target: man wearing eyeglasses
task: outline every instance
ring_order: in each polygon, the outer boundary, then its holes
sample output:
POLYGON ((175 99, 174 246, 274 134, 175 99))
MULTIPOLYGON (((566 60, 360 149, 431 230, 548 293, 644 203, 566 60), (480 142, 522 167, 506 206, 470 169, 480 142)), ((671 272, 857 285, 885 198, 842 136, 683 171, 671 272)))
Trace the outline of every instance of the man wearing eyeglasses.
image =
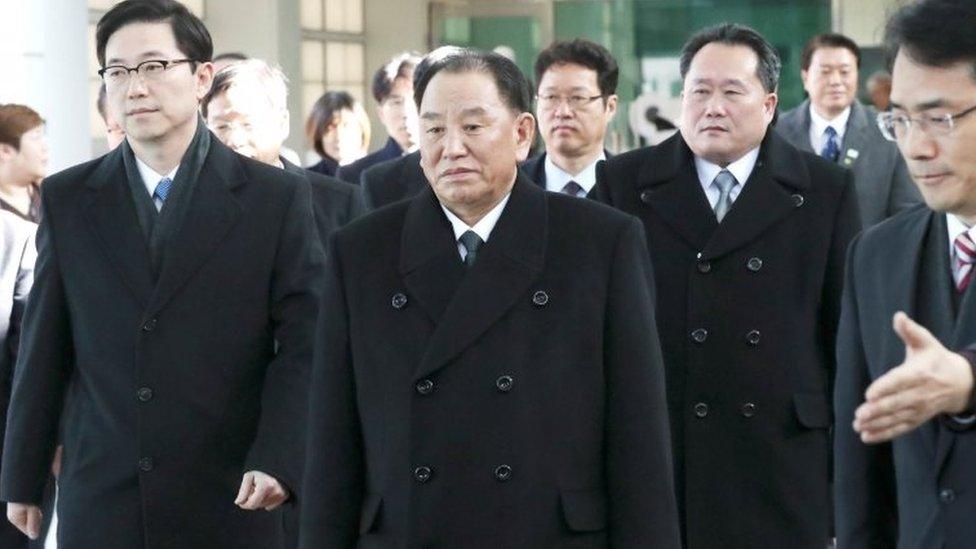
POLYGON ((545 152, 526 161, 520 168, 531 179, 548 190, 580 197, 590 197, 595 188, 597 163, 611 156, 603 147, 607 127, 614 117, 617 107, 616 89, 619 71, 616 61, 603 46, 585 39, 576 40, 555 42, 540 53, 536 60, 534 69, 537 86, 536 111, 541 136, 545 145, 545 152))
POLYGON ((59 429, 64 446, 58 497, 59 546, 74 548, 265 548, 281 546, 282 513, 266 513, 293 499, 300 479, 305 388, 322 262, 306 179, 234 153, 208 132, 198 113, 199 101, 209 90, 213 76, 211 37, 201 21, 174 0, 127 0, 116 5, 99 21, 96 32, 97 51, 107 95, 107 109, 123 127, 127 139, 111 153, 45 180, 35 282, 24 323, 0 471, 0 499, 7 502, 8 519, 33 538, 41 518, 38 504, 59 429))
POLYGON ((885 136, 897 143, 925 203, 862 233, 850 246, 838 342, 838 371, 836 384, 835 483, 838 547, 971 548, 976 537, 976 409, 973 391, 973 351, 954 353, 947 349, 965 349, 976 340, 976 291, 972 290, 973 264, 976 259, 976 79, 976 5, 970 0, 923 0, 900 9, 887 24, 885 43, 893 57, 891 110, 878 116, 885 136))

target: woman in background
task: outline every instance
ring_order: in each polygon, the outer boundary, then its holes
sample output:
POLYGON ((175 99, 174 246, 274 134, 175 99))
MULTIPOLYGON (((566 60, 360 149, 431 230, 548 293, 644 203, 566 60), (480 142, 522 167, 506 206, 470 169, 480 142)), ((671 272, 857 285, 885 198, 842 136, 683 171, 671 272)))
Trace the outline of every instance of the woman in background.
POLYGON ((361 104, 345 91, 330 91, 322 95, 316 102, 313 107, 306 124, 306 135, 316 153, 323 159, 307 169, 333 177, 338 166, 350 163, 362 157, 366 154, 370 139, 370 125, 369 120, 361 104))

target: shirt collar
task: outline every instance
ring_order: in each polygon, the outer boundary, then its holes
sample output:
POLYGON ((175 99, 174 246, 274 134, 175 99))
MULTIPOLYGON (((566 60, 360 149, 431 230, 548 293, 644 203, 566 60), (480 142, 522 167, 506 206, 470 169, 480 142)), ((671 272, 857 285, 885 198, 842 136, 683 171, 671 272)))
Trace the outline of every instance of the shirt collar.
POLYGON ((467 230, 473 230, 486 244, 493 229, 501 215, 512 193, 509 193, 491 210, 476 223, 473 227, 469 226, 441 203, 441 207, 451 224, 456 242, 467 230))
POLYGON ((953 214, 947 213, 946 216, 950 253, 950 257, 955 257, 955 239, 964 232, 968 232, 969 236, 976 242, 976 226, 970 227, 966 225, 963 221, 953 214))
POLYGON ((546 179, 546 189, 555 192, 561 192, 564 186, 570 181, 575 181, 588 194, 596 184, 596 166, 598 162, 606 159, 605 152, 601 149, 599 156, 591 163, 584 168, 579 174, 573 175, 568 173, 554 163, 550 154, 545 155, 544 167, 546 179))
POLYGON ((696 170, 703 188, 707 189, 712 183, 717 175, 724 169, 732 173, 739 185, 744 186, 752 172, 757 162, 760 150, 759 145, 735 161, 723 168, 704 159, 696 155, 694 159, 696 170))
POLYGON ((133 155, 135 158, 138 171, 151 197, 155 192, 155 190, 161 180, 165 178, 174 179, 179 166, 174 167, 172 171, 165 175, 161 175, 138 158, 137 156, 133 155))
POLYGON ((842 141, 845 134, 848 121, 852 110, 850 105, 843 110, 838 116, 831 120, 826 119, 817 113, 811 102, 809 108, 811 119, 811 131, 819 140, 828 126, 833 127, 838 136, 838 140, 842 141))

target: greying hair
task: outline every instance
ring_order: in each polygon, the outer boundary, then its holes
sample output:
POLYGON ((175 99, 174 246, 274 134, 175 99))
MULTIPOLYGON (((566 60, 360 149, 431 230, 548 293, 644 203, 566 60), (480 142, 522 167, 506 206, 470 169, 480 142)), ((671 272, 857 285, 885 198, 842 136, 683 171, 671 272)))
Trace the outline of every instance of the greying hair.
POLYGON ((718 43, 731 46, 746 46, 753 50, 758 58, 757 75, 767 93, 777 92, 781 65, 779 56, 771 44, 756 31, 750 27, 733 23, 725 23, 701 30, 690 38, 683 47, 680 58, 680 73, 683 80, 687 76, 693 58, 702 48, 711 43, 718 43))
POLYGON ((213 81, 211 88, 203 99, 201 105, 202 114, 206 118, 209 103, 218 96, 224 93, 233 86, 244 84, 250 86, 255 86, 263 91, 273 108, 277 110, 287 110, 287 78, 281 70, 259 59, 250 59, 229 65, 217 73, 213 81))
POLYGON ((429 81, 440 71, 453 74, 468 72, 479 72, 490 76, 495 83, 500 97, 505 105, 516 113, 531 112, 531 91, 527 79, 514 62, 500 54, 465 48, 459 48, 431 61, 414 79, 414 99, 419 109, 429 81))

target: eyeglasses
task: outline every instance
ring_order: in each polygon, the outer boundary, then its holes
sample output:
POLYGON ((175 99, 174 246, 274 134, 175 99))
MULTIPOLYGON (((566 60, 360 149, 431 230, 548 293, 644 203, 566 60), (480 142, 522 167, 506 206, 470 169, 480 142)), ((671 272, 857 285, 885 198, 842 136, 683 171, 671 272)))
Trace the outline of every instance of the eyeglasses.
POLYGON ((184 63, 192 63, 196 61, 189 59, 179 59, 175 60, 147 60, 140 63, 134 67, 128 67, 121 65, 113 65, 103 68, 98 71, 99 76, 104 80, 106 86, 120 86, 128 83, 131 72, 137 72, 143 80, 150 81, 160 78, 168 68, 184 63))
POLYGON ((556 108, 565 101, 572 110, 581 110, 594 101, 604 97, 603 95, 587 96, 577 95, 565 96, 553 94, 537 95, 539 106, 544 109, 551 109, 556 108))
POLYGON ((911 117, 904 114, 897 114, 890 112, 882 112, 877 114, 877 124, 883 135, 888 141, 895 141, 904 139, 913 125, 919 130, 932 137, 941 137, 949 135, 957 124, 958 120, 971 113, 976 111, 976 104, 974 106, 958 113, 932 117, 933 116, 911 117))

